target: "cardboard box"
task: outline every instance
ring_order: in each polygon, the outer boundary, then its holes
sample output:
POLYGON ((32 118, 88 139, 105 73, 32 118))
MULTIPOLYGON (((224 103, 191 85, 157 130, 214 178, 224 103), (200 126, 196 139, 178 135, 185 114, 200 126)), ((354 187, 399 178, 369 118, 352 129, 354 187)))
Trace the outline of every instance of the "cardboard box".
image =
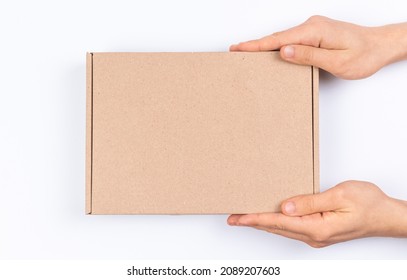
POLYGON ((316 193, 319 189, 318 141, 318 70, 312 67, 295 65, 281 61, 278 52, 234 53, 87 53, 87 142, 86 165, 86 214, 191 214, 278 212, 281 201, 294 195, 316 193))

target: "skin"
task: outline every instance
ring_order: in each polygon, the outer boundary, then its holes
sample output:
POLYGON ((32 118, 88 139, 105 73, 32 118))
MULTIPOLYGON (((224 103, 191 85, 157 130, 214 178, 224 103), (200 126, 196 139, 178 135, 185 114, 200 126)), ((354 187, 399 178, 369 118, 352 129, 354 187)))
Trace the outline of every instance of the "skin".
MULTIPOLYGON (((388 196, 373 183, 360 181, 346 181, 322 193, 313 195, 301 195, 288 199, 281 204, 281 213, 235 214, 228 217, 228 224, 234 226, 247 226, 302 241, 313 247, 318 248, 354 239, 377 236, 407 238, 407 201, 399 200, 388 196)), ((338 77, 345 79, 360 79, 370 76, 385 66, 394 62, 407 59, 407 23, 396 24, 377 27, 364 27, 319 16, 313 16, 304 23, 293 28, 264 37, 260 39, 237 44, 230 47, 230 51, 267 51, 280 49, 281 58, 289 62, 307 65, 313 65, 323 69, 338 77)))
POLYGON ((400 60, 407 59, 407 23, 396 24, 377 27, 366 27, 334 20, 320 16, 313 16, 302 24, 282 32, 278 32, 260 39, 241 43, 230 47, 230 51, 267 51, 281 49, 281 57, 285 60, 293 63, 316 66, 325 70, 340 78, 347 79, 360 79, 370 76, 386 65, 400 60))

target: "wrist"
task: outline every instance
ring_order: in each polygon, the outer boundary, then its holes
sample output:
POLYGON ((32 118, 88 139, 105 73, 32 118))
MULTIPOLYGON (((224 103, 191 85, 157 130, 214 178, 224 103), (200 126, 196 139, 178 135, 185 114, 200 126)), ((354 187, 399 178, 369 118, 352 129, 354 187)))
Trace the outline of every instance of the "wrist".
POLYGON ((383 224, 381 236, 394 237, 407 237, 407 201, 400 200, 389 197, 387 203, 388 211, 383 211, 387 214, 387 218, 383 224))
POLYGON ((402 23, 398 24, 393 24, 379 27, 375 28, 377 32, 377 40, 380 46, 381 55, 384 59, 384 64, 387 65, 399 61, 407 59, 407 23, 402 23))

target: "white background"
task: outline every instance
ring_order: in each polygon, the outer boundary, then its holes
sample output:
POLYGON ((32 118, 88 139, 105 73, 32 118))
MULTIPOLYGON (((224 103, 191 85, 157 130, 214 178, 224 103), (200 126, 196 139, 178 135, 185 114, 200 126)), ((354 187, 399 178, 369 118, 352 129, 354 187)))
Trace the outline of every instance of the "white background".
MULTIPOLYGON (((313 14, 320 14, 365 25, 378 25, 407 20, 404 1, 319 1, 175 1, 28 1, 2 1, 0 5, 0 259, 78 258, 113 259, 310 259, 407 258, 407 239, 370 238, 339 244, 323 249, 313 249, 302 243, 252 229, 229 227, 224 216, 84 216, 85 149, 85 51, 227 51, 229 44, 259 37, 300 23, 313 14)), ((320 84, 321 188, 326 189, 346 179, 360 179, 375 182, 389 195, 407 200, 407 61, 386 68, 370 78, 358 81, 342 81, 323 72, 320 84)))

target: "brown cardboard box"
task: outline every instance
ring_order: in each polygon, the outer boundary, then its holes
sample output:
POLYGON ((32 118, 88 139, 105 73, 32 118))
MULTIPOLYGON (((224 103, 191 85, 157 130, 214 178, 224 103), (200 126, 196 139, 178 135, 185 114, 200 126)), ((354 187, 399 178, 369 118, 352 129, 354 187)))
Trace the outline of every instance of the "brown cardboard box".
POLYGON ((318 139, 318 70, 312 67, 295 65, 281 61, 278 52, 260 52, 256 53, 235 52, 231 53, 88 53, 87 58, 87 143, 86 166, 86 214, 186 214, 247 213, 277 211, 282 200, 295 195, 314 193, 319 190, 318 139))

